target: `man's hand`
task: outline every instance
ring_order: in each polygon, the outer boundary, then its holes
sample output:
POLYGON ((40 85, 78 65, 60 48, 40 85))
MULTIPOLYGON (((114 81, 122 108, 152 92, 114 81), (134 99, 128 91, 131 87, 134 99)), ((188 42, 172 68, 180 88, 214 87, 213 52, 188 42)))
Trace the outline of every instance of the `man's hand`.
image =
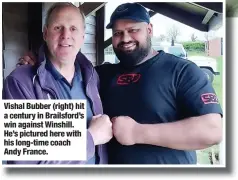
POLYGON ((138 123, 133 119, 127 116, 120 116, 112 118, 112 124, 113 134, 114 136, 120 144, 125 145, 132 145, 136 144, 137 132, 137 128, 139 127, 139 123, 138 123))
POLYGON ((109 117, 106 115, 96 115, 98 116, 93 116, 92 121, 91 119, 90 125, 88 129, 88 130, 91 134, 93 138, 94 142, 95 145, 104 144, 110 141, 110 140, 113 136, 112 129, 112 124, 109 117))
POLYGON ((35 55, 31 52, 28 52, 28 53, 24 55, 24 56, 20 58, 17 64, 17 66, 26 65, 28 64, 33 66, 34 65, 38 62, 37 61, 35 55))

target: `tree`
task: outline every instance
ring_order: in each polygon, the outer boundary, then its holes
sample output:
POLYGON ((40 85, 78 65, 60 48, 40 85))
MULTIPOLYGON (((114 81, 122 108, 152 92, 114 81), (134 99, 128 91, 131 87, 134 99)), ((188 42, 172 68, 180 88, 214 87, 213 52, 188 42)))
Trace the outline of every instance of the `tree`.
POLYGON ((178 27, 175 25, 174 25, 170 27, 167 32, 167 38, 170 39, 168 40, 172 42, 172 41, 176 42, 177 41, 177 37, 180 35, 180 31, 178 27))
POLYGON ((197 37, 196 35, 195 37, 195 33, 192 33, 191 35, 191 39, 194 43, 196 41, 197 37))
POLYGON ((158 38, 159 41, 161 42, 166 40, 166 36, 163 34, 161 34, 158 38))
POLYGON ((211 36, 211 33, 207 32, 204 33, 205 43, 205 52, 209 54, 209 40, 211 36))
POLYGON ((205 32, 204 35, 204 37, 206 41, 207 42, 214 37, 215 37, 215 32, 213 31, 208 31, 210 32, 205 32))
POLYGON ((207 43, 209 39, 209 35, 208 32, 206 32, 204 33, 204 37, 206 41, 207 43))

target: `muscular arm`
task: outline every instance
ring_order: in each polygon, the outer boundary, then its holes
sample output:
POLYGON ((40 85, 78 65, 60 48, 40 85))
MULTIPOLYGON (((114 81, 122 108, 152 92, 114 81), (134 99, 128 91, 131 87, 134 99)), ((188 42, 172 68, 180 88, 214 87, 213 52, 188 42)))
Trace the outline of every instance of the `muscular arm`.
POLYGON ((135 134, 136 138, 136 143, 143 144, 148 144, 182 150, 194 150, 206 148, 212 145, 216 144, 220 142, 222 138, 222 122, 220 114, 209 114, 200 116, 197 117, 193 117, 181 120, 176 122, 159 124, 139 124, 135 131, 137 132, 135 134))
POLYGON ((222 138, 222 111, 211 83, 207 79, 199 67, 192 63, 186 66, 182 69, 177 77, 176 90, 177 105, 183 109, 182 113, 189 113, 190 118, 187 118, 168 123, 159 124, 153 125, 138 125, 140 126, 138 135, 139 139, 139 143, 150 144, 183 150, 193 150, 206 148, 220 142, 222 138), (204 101, 204 97, 210 97, 204 101), (211 94, 211 97, 206 95, 207 94, 211 94))

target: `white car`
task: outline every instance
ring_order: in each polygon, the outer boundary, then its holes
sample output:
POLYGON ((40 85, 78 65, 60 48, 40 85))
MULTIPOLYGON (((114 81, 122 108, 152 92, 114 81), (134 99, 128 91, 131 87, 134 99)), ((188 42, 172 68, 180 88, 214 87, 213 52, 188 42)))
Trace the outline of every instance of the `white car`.
POLYGON ((186 59, 187 59, 187 53, 184 48, 182 44, 179 44, 175 43, 172 47, 171 44, 167 43, 162 43, 159 45, 154 45, 152 46, 154 50, 155 49, 157 51, 162 50, 167 53, 172 54, 178 57, 180 57, 186 59))
POLYGON ((220 74, 217 70, 217 60, 213 58, 204 56, 189 56, 188 59, 189 60, 193 62, 199 66, 207 76, 210 81, 212 82, 214 79, 214 75, 218 75, 220 74))
POLYGON ((186 52, 182 44, 175 44, 172 46, 169 44, 161 44, 159 45, 154 45, 153 48, 158 51, 159 50, 163 50, 164 52, 172 54, 178 57, 180 57, 189 60, 193 62, 202 69, 205 74, 210 81, 213 82, 214 78, 214 75, 218 75, 221 73, 217 72, 217 64, 216 59, 204 56, 192 56, 188 57, 186 52))

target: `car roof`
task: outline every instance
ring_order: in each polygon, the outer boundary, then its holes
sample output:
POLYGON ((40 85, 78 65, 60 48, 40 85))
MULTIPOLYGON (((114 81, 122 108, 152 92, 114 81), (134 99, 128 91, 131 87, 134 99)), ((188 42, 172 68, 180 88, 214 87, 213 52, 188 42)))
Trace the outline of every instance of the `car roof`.
POLYGON ((171 43, 162 43, 158 44, 152 45, 154 47, 183 47, 183 45, 178 43, 176 43, 172 46, 171 43))

